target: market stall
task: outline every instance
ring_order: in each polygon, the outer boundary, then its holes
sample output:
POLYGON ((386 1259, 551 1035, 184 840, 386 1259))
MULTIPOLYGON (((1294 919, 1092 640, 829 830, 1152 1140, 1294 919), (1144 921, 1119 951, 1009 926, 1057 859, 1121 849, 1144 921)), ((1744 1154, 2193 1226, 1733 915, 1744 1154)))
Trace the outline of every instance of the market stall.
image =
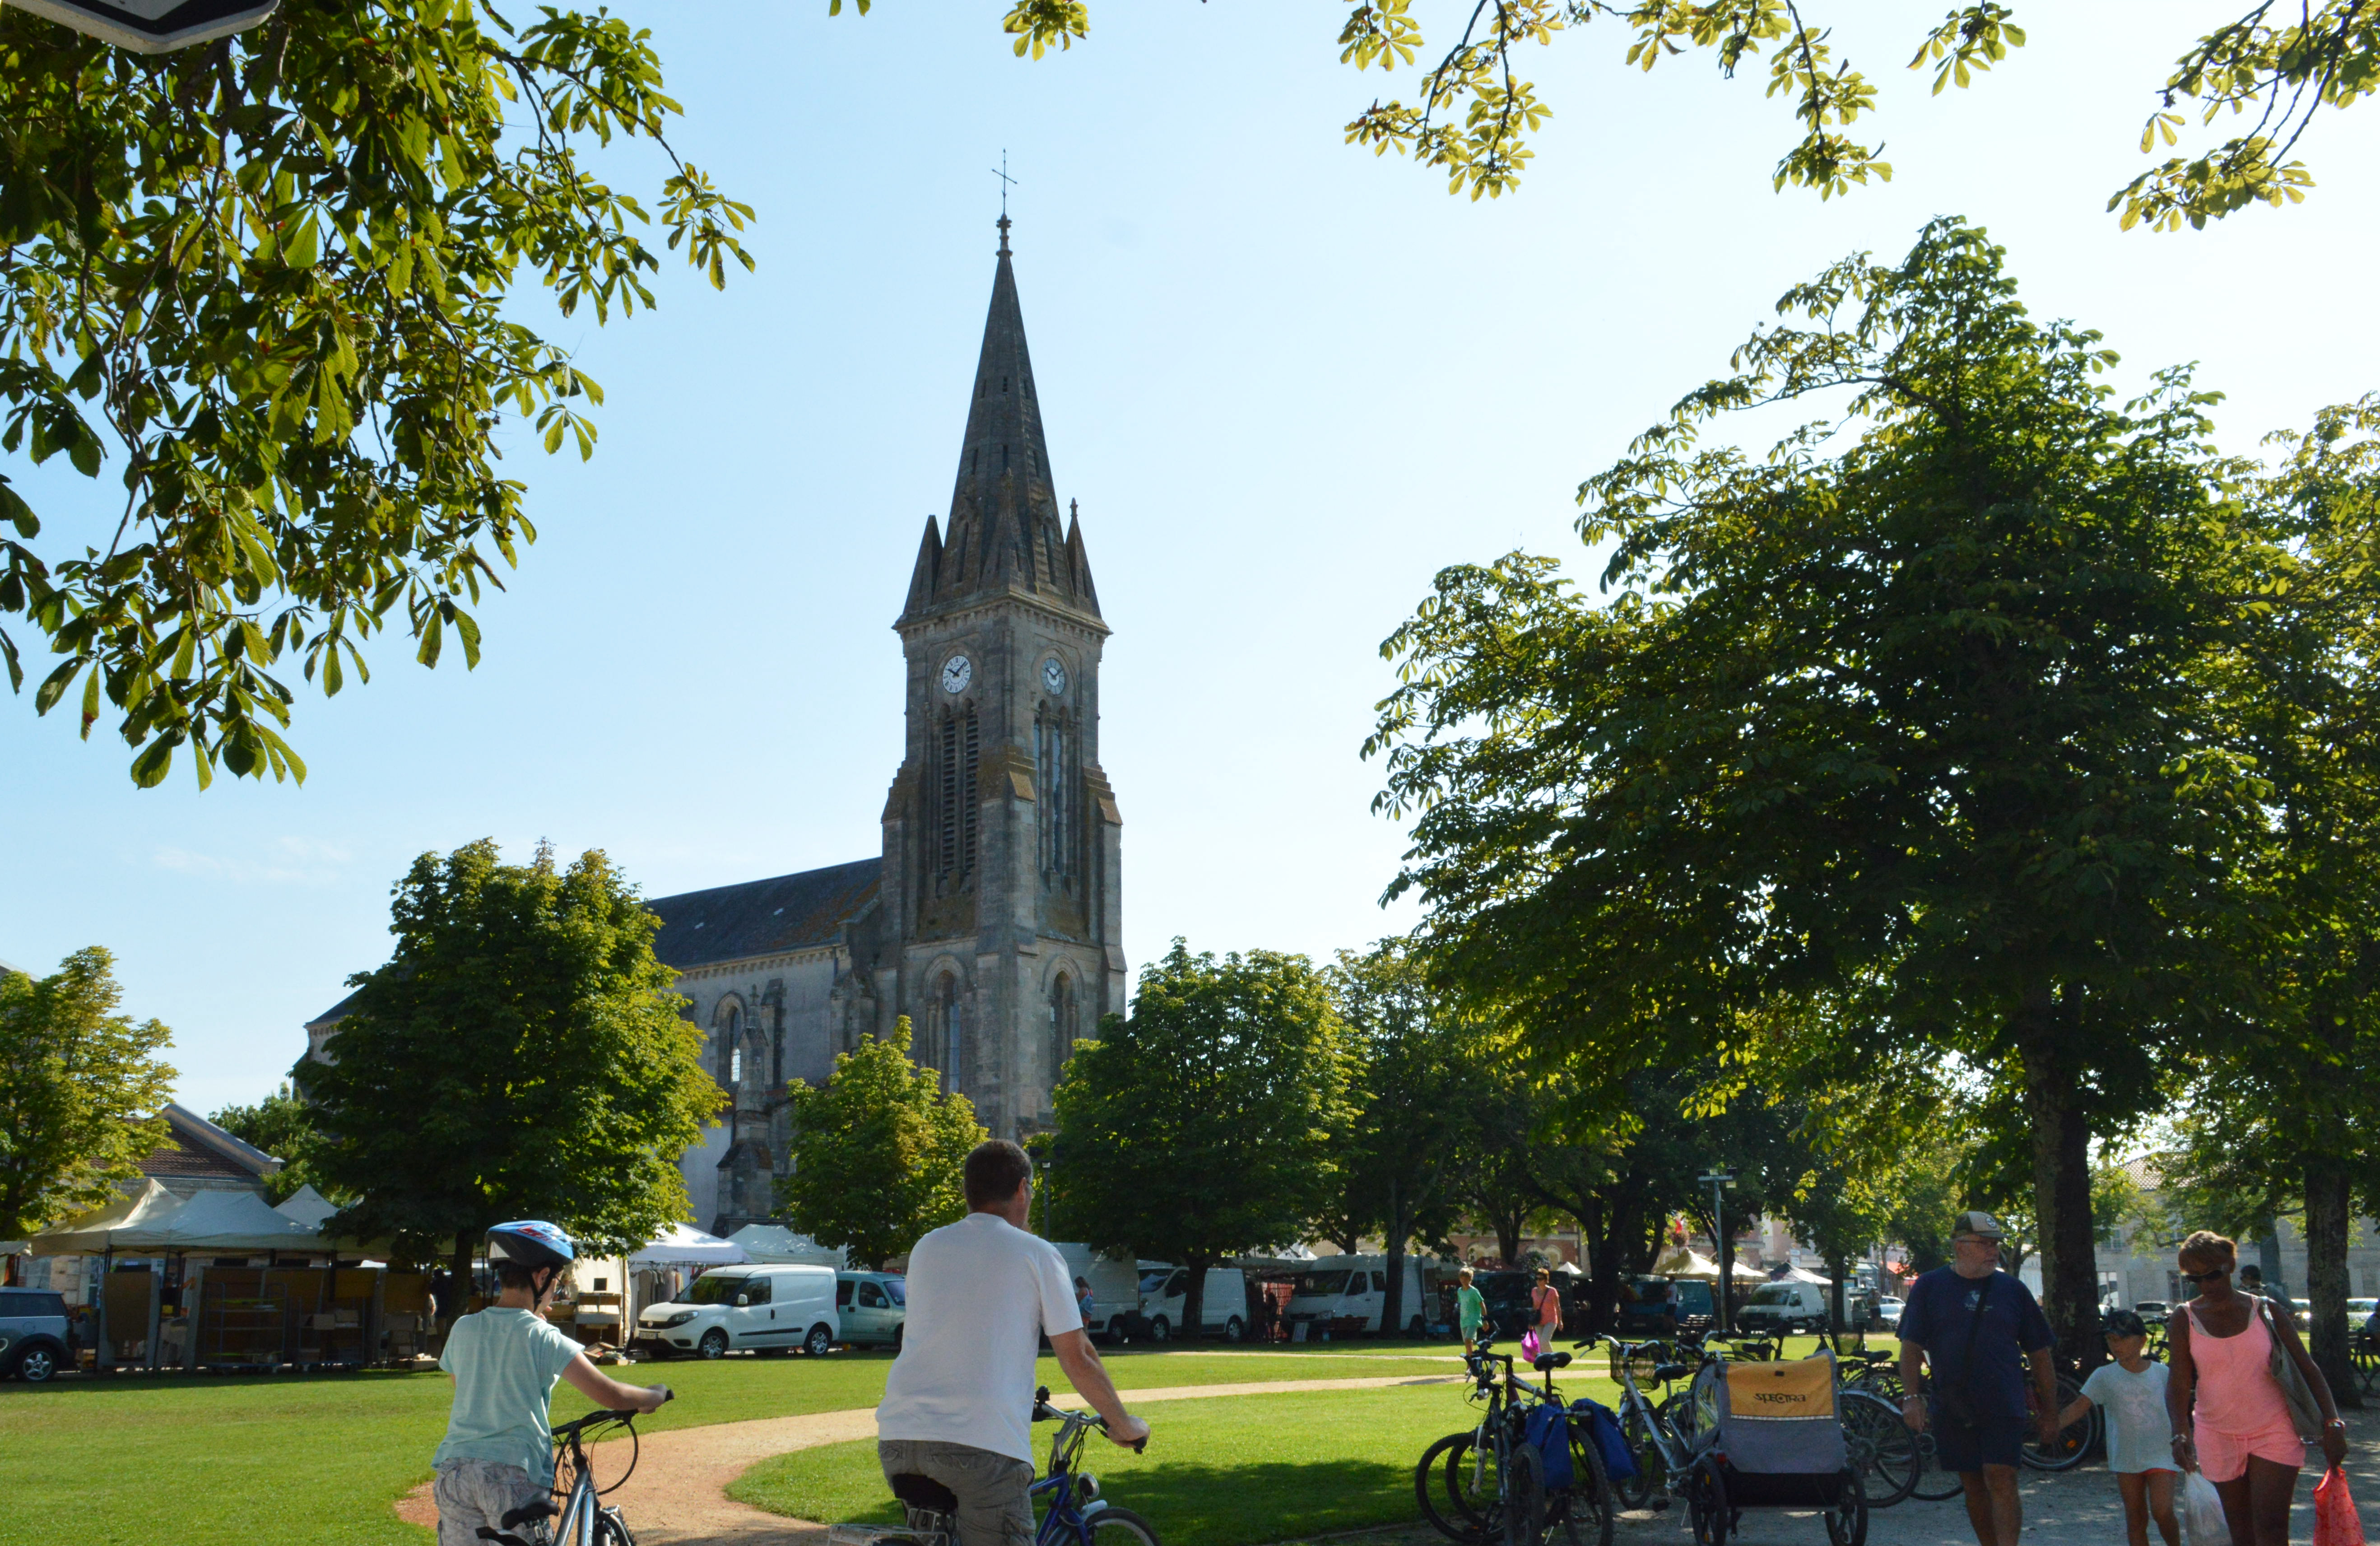
POLYGON ((728 1243, 743 1248, 751 1261, 766 1263, 822 1265, 843 1270, 847 1266, 846 1254, 842 1248, 823 1247, 808 1236, 797 1234, 783 1225, 754 1223, 747 1225, 727 1237, 728 1243))
POLYGON ((634 1325, 636 1315, 649 1305, 674 1301, 692 1280, 710 1267, 741 1264, 755 1260, 743 1246, 678 1223, 625 1260, 629 1287, 625 1310, 626 1324, 634 1325))

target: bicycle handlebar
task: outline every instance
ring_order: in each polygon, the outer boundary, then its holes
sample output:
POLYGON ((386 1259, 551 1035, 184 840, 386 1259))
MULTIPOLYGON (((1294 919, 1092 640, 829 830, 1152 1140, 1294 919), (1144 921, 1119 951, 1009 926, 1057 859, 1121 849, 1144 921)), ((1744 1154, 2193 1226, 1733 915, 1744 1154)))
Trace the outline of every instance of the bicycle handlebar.
MULTIPOLYGON (((601 1410, 590 1412, 568 1423, 553 1427, 550 1431, 553 1439, 564 1439, 577 1436, 587 1426, 609 1423, 629 1424, 636 1418, 649 1414, 635 1408, 601 1410)), ((667 1386, 651 1387, 661 1392, 662 1406, 674 1398, 674 1393, 667 1386)))
MULTIPOLYGON (((1106 1418, 1099 1414, 1055 1407, 1050 1401, 1050 1392, 1045 1385, 1036 1391, 1031 1420, 1035 1422, 1056 1420, 1075 1427, 1095 1427, 1105 1432, 1108 1426, 1106 1418)), ((1136 1454, 1144 1454, 1148 1438, 1145 1436, 1129 1446, 1136 1454)))

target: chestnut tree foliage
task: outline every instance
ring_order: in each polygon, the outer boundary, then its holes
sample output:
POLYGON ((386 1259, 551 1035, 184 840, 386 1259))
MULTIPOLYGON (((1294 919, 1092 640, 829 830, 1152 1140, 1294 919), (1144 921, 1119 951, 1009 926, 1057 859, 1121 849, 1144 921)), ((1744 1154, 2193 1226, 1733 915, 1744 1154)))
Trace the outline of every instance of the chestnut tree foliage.
POLYGON ((134 781, 154 785, 185 746, 202 785, 215 770, 303 778, 304 763, 288 743, 293 669, 331 693, 367 672, 363 644, 386 627, 404 629, 420 663, 434 666, 451 639, 473 663, 481 646, 473 607, 535 535, 517 480, 498 475, 495 432, 511 417, 533 422, 547 450, 592 451, 600 388, 522 319, 521 283, 542 284, 565 317, 590 307, 598 322, 652 304, 650 223, 717 286, 731 262, 751 266, 735 235, 751 214, 672 152, 654 211, 595 177, 587 156, 620 137, 658 140, 675 114, 648 35, 605 14, 547 6, 520 23, 480 0, 287 0, 264 25, 205 45, 142 58, 16 9, 0 9, 0 448, 121 482, 121 509, 84 530, 0 478, 0 664, 43 714, 66 704, 86 737, 105 713, 133 749, 134 781))
MULTIPOLYGON (((1359 68, 1421 67, 1413 94, 1375 100, 1345 126, 1349 142, 1397 152, 1448 174, 1450 190, 1493 197, 1515 188, 1532 155, 1527 139, 1553 112, 1533 81, 1515 73, 1522 51, 1600 20, 1621 32, 1626 64, 1648 72, 1670 57, 1705 53, 1729 79, 1748 66, 1766 79, 1766 94, 1788 103, 1798 134, 1776 164, 1775 185, 1813 188, 1825 199, 1892 172, 1852 126, 1876 110, 1876 85, 1843 55, 1816 0, 1342 0, 1341 61, 1359 68)), ((2308 0, 2292 6, 2264 0, 2196 39, 2176 60, 2163 84, 2150 90, 2140 152, 2177 146, 2193 111, 2204 127, 2228 116, 2240 129, 2200 153, 2171 156, 2133 178, 2109 199, 2126 228, 2198 226, 2255 202, 2297 202, 2313 179, 2291 152, 2320 109, 2343 107, 2380 88, 2380 8, 2367 0, 2308 0)), ((2011 6, 1996 0, 1968 0, 1934 21, 1912 19, 1911 70, 1932 72, 1933 91, 1968 87, 2027 40, 2011 6)), ((1033 56, 1087 35, 1086 0, 1015 0, 1002 24, 1033 56)))

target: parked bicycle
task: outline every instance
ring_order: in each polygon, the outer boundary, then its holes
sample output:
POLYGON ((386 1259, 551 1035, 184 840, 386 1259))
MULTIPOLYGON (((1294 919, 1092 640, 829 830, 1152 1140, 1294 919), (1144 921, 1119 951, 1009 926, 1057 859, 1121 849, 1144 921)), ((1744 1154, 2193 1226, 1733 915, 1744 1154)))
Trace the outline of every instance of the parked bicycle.
POLYGON ((1416 1498, 1424 1515, 1439 1531, 1464 1546, 1534 1546, 1540 1540, 1558 1539, 1566 1546, 1610 1546, 1620 1502, 1593 1432, 1589 1405, 1566 1406, 1553 1386, 1553 1373, 1572 1362, 1569 1353, 1545 1353, 1534 1361, 1542 1383, 1534 1386, 1514 1372, 1514 1360, 1483 1343, 1466 1360, 1472 1384, 1471 1399, 1484 1403, 1481 1418, 1472 1430, 1446 1435, 1428 1447, 1415 1467, 1416 1498), (1559 1446, 1550 1438, 1557 1425, 1564 1434, 1559 1446))
MULTIPOLYGON (((1105 1502, 1097 1478, 1079 1469, 1080 1454, 1089 1430, 1105 1429, 1105 1419, 1094 1413, 1061 1409, 1050 1405, 1048 1386, 1036 1390, 1032 1420, 1058 1422, 1045 1477, 1027 1487, 1028 1496, 1040 1513, 1035 1546, 1160 1546, 1156 1530, 1144 1516, 1105 1502)), ((840 1523, 829 1528, 829 1546, 956 1546, 956 1498, 945 1485, 923 1475, 905 1473, 891 1478, 891 1489, 904 1506, 905 1524, 897 1528, 840 1523)), ((1135 1454, 1145 1452, 1145 1438, 1132 1446, 1135 1454)))
MULTIPOLYGON (((634 1472, 638 1452, 634 1421, 639 1413, 632 1409, 595 1411, 550 1430, 557 1449, 553 1495, 505 1513, 499 1521, 500 1528, 479 1527, 477 1537, 502 1546, 634 1546, 634 1540, 619 1508, 601 1504, 601 1498, 617 1490, 634 1472), (616 1426, 630 1436, 629 1465, 610 1487, 597 1488, 586 1445, 591 1434, 600 1435, 616 1426)), ((674 1396, 667 1387, 660 1387, 664 1404, 674 1396)))

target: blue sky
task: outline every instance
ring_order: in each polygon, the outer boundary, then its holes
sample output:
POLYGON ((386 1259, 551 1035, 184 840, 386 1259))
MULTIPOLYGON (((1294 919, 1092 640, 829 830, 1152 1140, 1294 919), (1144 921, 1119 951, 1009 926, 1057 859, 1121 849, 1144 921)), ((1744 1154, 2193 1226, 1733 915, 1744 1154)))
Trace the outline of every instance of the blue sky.
MULTIPOLYGON (((0 699, 0 957, 38 971, 88 943, 115 951, 130 1010, 173 1026, 182 1099, 202 1110, 263 1094, 303 1048, 300 1026, 386 955, 387 890, 414 855, 492 834, 520 858, 543 835, 567 852, 601 846, 651 895, 869 856, 901 737, 897 613, 923 518, 946 504, 991 274, 999 156, 1010 156, 1017 270, 1061 497, 1076 499, 1108 621, 1102 757, 1124 814, 1126 945, 1136 967, 1181 933, 1196 947, 1332 951, 1407 925, 1377 905, 1402 844, 1367 808, 1378 773, 1355 754, 1390 676, 1376 651, 1443 566, 1524 547, 1575 555, 1573 491, 1725 358, 1787 286, 1857 248, 1897 256, 1929 215, 1964 213, 2006 243, 2033 309, 2104 329, 2134 384, 2158 364, 2198 359, 2231 448, 2380 383, 2367 276, 2380 221, 2380 106, 2324 119, 2302 148, 2320 187, 2293 211, 2252 210, 2204 235, 2120 235, 2101 205, 2142 164, 2132 148, 2167 61, 2225 8, 2070 0, 2020 10, 2033 41, 1975 91, 1934 98, 1901 65, 1938 6, 1827 2, 1840 48, 1880 80, 1893 184, 1830 202, 1768 186, 1791 126, 1755 69, 1731 83, 1694 56, 1637 75, 1605 26, 1527 61, 1556 112, 1522 192, 1495 203, 1448 198, 1438 177, 1342 145, 1338 126, 1381 87, 1335 63, 1338 6, 1268 0, 1096 0, 1088 43, 1037 64, 1012 57, 993 5, 901 4, 829 20, 823 4, 613 6, 654 31, 685 118, 680 151, 759 210, 757 270, 716 295, 669 270, 659 311, 604 328, 525 306, 608 390, 593 462, 511 447, 542 538, 482 616, 484 663, 422 671, 391 640, 369 687, 301 699, 294 738, 312 768, 308 784, 130 786, 123 746, 0 699)), ((68 472, 7 467, 65 530, 105 502, 68 472)), ((635 151, 606 164, 618 183, 658 180, 635 151)))

